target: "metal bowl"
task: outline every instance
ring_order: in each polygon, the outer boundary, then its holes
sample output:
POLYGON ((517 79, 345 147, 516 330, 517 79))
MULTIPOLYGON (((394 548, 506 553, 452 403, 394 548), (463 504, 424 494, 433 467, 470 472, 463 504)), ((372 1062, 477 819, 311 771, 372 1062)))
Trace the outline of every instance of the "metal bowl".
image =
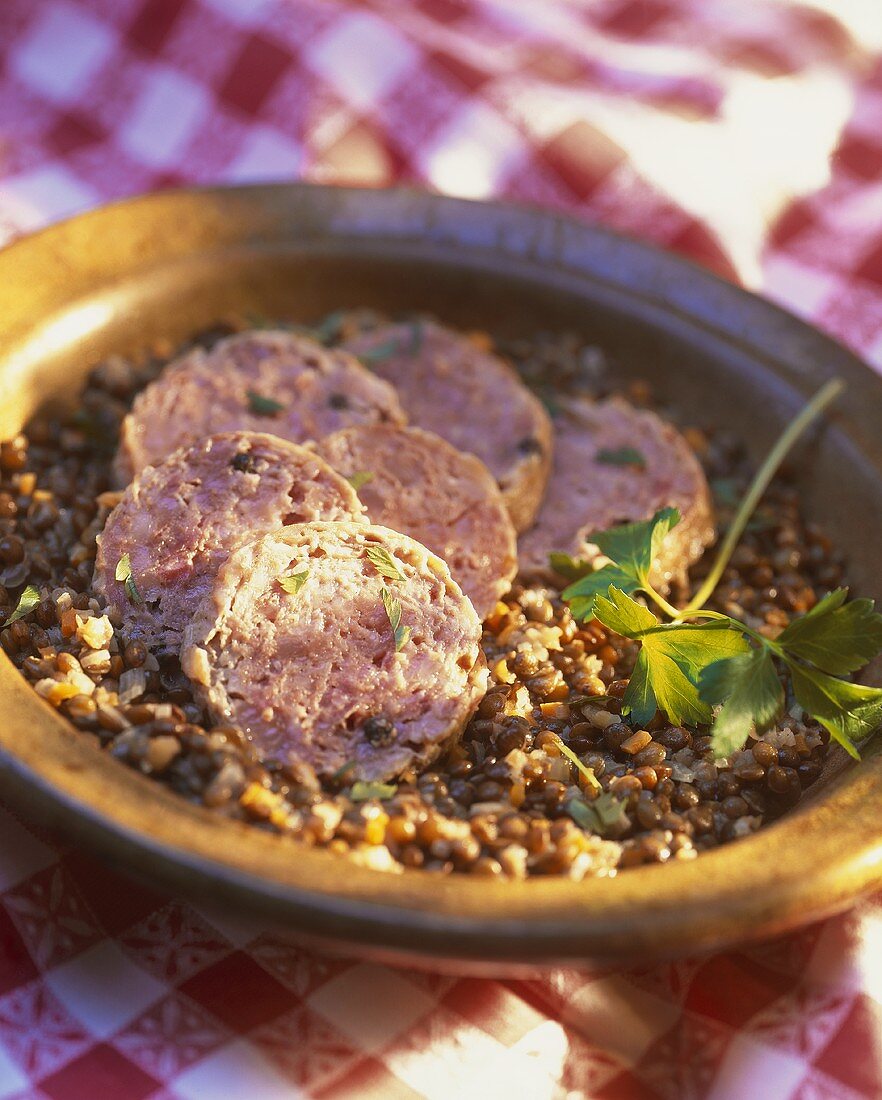
MULTIPOLYGON (((801 484, 807 512, 827 527, 847 554, 855 591, 882 596, 876 549, 882 542, 882 381, 845 350, 793 317, 681 260, 603 230, 542 212, 400 191, 365 191, 286 185, 162 193, 97 210, 17 242, 0 255, 0 438, 13 433, 46 401, 73 400, 89 368, 109 352, 132 353, 161 337, 178 341, 232 313, 313 319, 332 308, 366 306, 392 311, 427 310, 456 325, 479 327, 505 337, 572 328, 608 351, 620 376, 649 376, 660 394, 700 422, 724 424, 742 435, 759 455, 811 391, 835 374, 849 385, 829 424, 802 453, 801 484)), ((304 936, 372 957, 494 974, 559 963, 649 960, 719 947, 785 930, 843 908, 860 893, 882 884, 882 763, 870 750, 858 765, 833 768, 794 813, 750 837, 687 862, 633 869, 613 878, 574 883, 550 878, 521 882, 372 872, 333 855, 214 816, 102 754, 39 698, 4 656, 1 662, 0 791, 5 799, 108 857, 114 864, 177 891, 201 895, 279 923, 304 936)))

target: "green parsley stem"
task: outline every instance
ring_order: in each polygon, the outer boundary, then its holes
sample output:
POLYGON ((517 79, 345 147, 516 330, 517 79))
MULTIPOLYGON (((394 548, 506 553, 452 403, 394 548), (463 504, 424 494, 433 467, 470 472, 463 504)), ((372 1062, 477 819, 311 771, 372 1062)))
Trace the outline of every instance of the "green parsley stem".
POLYGON ((713 567, 698 591, 685 608, 675 613, 678 618, 691 617, 710 598, 721 578, 742 535, 754 511, 781 463, 798 439, 823 410, 845 389, 844 383, 838 379, 833 379, 824 385, 786 428, 760 467, 727 532, 713 567))
POLYGON ((650 597, 662 611, 670 617, 675 620, 679 619, 683 616, 682 612, 671 604, 650 586, 647 583, 642 589, 646 595, 650 597))

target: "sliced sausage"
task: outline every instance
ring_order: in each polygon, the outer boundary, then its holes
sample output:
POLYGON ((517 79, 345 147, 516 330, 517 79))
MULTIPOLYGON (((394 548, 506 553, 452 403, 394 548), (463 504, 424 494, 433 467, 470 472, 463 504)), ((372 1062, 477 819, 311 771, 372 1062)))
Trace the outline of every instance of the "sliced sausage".
POLYGON ((433 433, 421 429, 386 426, 356 426, 326 437, 316 445, 319 454, 347 478, 359 478, 358 494, 372 522, 410 535, 443 559, 483 620, 509 588, 517 569, 516 536, 497 483, 482 462, 474 455, 463 453, 433 433))
POLYGON ((347 779, 384 780, 431 760, 460 732, 485 692, 487 673, 480 645, 481 625, 473 608, 451 576, 446 564, 415 540, 382 527, 347 523, 312 523, 290 527, 243 546, 229 557, 186 633, 181 662, 200 697, 219 721, 232 721, 245 731, 265 756, 311 764, 320 775, 330 776, 347 766, 347 779), (387 553, 401 579, 386 578, 368 554, 387 553), (382 593, 397 601, 401 619, 397 644, 382 593), (299 587, 285 578, 303 577, 299 587))
POLYGON ((460 450, 473 453, 482 460, 499 483, 516 530, 526 530, 538 511, 551 467, 552 433, 549 418, 541 403, 520 380, 514 370, 498 356, 480 348, 466 336, 431 322, 382 326, 361 334, 342 345, 361 358, 377 376, 393 384, 410 422, 438 434, 460 450))
POLYGON ((328 350, 309 338, 287 332, 257 331, 239 334, 217 343, 211 350, 197 348, 169 364, 159 377, 136 397, 131 412, 123 421, 115 469, 121 487, 141 468, 206 435, 233 430, 265 431, 300 444, 348 426, 363 423, 405 423, 405 417, 392 387, 363 368, 355 358, 341 350, 328 350))
POLYGON ((213 582, 217 569, 232 549, 267 532, 294 523, 318 519, 351 520, 362 516, 364 510, 351 486, 322 459, 305 448, 263 433, 233 432, 206 437, 191 447, 180 448, 158 465, 145 467, 131 482, 98 539, 95 585, 103 592, 115 617, 125 625, 127 634, 160 651, 178 651, 183 629, 213 582), (127 582, 125 563, 132 571, 127 582))
POLYGON ((663 588, 682 576, 714 538, 713 512, 708 484, 697 459, 681 434, 652 412, 638 410, 621 399, 613 398, 596 403, 579 398, 568 401, 565 411, 554 417, 555 439, 554 465, 548 490, 534 527, 519 540, 519 568, 526 578, 547 578, 553 576, 548 555, 556 551, 589 561, 598 555, 597 547, 590 543, 590 534, 624 523, 646 520, 664 506, 678 507, 682 520, 665 538, 653 575, 663 588))

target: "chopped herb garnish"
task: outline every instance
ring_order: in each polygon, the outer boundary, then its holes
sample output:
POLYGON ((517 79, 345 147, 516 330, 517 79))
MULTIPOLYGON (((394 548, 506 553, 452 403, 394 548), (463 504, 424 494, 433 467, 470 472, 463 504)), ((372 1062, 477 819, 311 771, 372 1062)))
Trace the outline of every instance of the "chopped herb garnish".
POLYGON ((594 566, 592 562, 573 558, 569 555, 553 551, 549 556, 549 563, 554 572, 572 582, 577 580, 594 571, 594 566))
POLYGON ((4 625, 9 625, 29 614, 40 602, 40 595, 38 589, 32 585, 27 585, 22 592, 16 607, 7 618, 4 625))
POLYGON ((735 618, 705 608, 773 475, 798 437, 843 387, 836 381, 826 385, 786 429, 759 470, 724 537, 717 559, 695 596, 682 610, 674 607, 653 588, 648 576, 662 539, 680 518, 670 509, 658 513, 649 523, 626 525, 590 538, 612 562, 574 582, 563 594, 577 618, 595 618, 616 633, 640 642, 641 648, 622 701, 622 713, 643 726, 661 709, 673 723, 713 723, 712 742, 716 757, 727 757, 741 747, 752 729, 761 732, 773 725, 783 711, 786 697, 781 677, 788 674, 795 701, 855 758, 858 754, 854 742, 865 739, 882 725, 882 689, 861 685, 839 678, 856 672, 882 651, 882 617, 868 598, 846 603, 847 589, 836 589, 772 640, 735 618), (642 592, 671 621, 662 621, 631 594, 642 592))
POLYGON ((410 627, 401 625, 401 605, 398 599, 393 596, 385 586, 381 590, 381 596, 388 619, 393 631, 395 651, 399 652, 407 643, 411 635, 410 627))
POLYGON ((597 779, 593 769, 584 764, 573 750, 567 745, 563 741, 559 736, 555 734, 554 740, 562 755, 574 765, 583 777, 590 787, 598 791, 602 790, 601 785, 597 779))
POLYGON ((401 341, 398 339, 392 339, 365 350, 358 353, 358 358, 364 363, 369 365, 374 363, 381 362, 397 354, 403 350, 401 341))
MULTIPOLYGON (((715 500, 718 506, 726 510, 733 511, 737 508, 739 501, 738 493, 739 483, 735 478, 721 478, 711 481, 710 486, 715 500)), ((744 530, 752 532, 760 532, 775 527, 775 519, 767 510, 759 509, 753 513, 744 530)))
POLYGON ((775 517, 763 510, 758 510, 747 524, 745 530, 752 532, 760 532, 769 530, 775 527, 776 522, 775 517))
POLYGON ((410 346, 408 350, 410 355, 415 355, 421 350, 424 338, 424 329, 422 321, 418 319, 410 322, 410 346))
POLYGON ((715 499, 722 507, 734 509, 738 504, 738 482, 733 478, 719 478, 711 481, 710 486, 715 499))
POLYGON ((76 411, 73 418, 73 423, 93 444, 98 451, 107 454, 111 454, 115 451, 114 433, 111 429, 110 425, 104 422, 104 418, 98 413, 88 409, 81 408, 76 411))
POLYGON ((273 416, 283 410, 285 406, 281 403, 271 398, 265 396, 251 389, 246 392, 250 411, 258 415, 273 416))
POLYGON ((327 345, 338 339, 341 334, 346 312, 342 310, 338 310, 329 314, 316 326, 312 330, 312 337, 321 343, 327 345))
POLYGON ((646 469, 646 460, 643 454, 634 447, 623 446, 615 449, 601 448, 595 455, 595 461, 604 464, 620 466, 635 466, 641 469, 646 469))
POLYGON ((115 580, 123 582, 126 595, 130 602, 134 604, 142 604, 144 601, 138 589, 132 572, 132 568, 129 553, 124 553, 118 561, 115 571, 115 580))
POLYGON ((394 557, 383 546, 376 544, 370 544, 366 546, 365 553, 367 557, 374 566, 381 576, 390 580, 401 581, 406 579, 394 557))
POLYGON ((359 353, 359 359, 368 365, 385 360, 399 354, 416 355, 421 348, 424 336, 422 322, 414 321, 409 324, 409 336, 405 338, 397 337, 391 339, 359 353))
POLYGON ((332 781, 341 780, 346 773, 356 766, 358 760, 352 759, 347 761, 336 770, 330 777, 332 781))
POLYGON ((361 470, 349 475, 346 479, 357 493, 365 484, 372 480, 374 476, 373 472, 361 470))
POLYGON ((580 827, 602 836, 612 827, 620 823, 625 814, 626 803, 609 792, 604 792, 592 801, 579 798, 571 798, 565 805, 566 811, 580 827))
POLYGON ((357 781, 352 786, 349 793, 350 800, 354 802, 361 802, 373 799, 384 800, 392 798, 397 792, 397 785, 378 782, 371 782, 357 781))
POLYGON ((117 563, 115 570, 115 580, 123 582, 131 576, 132 570, 129 553, 125 553, 120 558, 117 563))
POLYGON ((296 596, 301 590, 307 581, 309 574, 309 569, 308 567, 298 572, 282 576, 278 578, 280 585, 285 592, 296 596))

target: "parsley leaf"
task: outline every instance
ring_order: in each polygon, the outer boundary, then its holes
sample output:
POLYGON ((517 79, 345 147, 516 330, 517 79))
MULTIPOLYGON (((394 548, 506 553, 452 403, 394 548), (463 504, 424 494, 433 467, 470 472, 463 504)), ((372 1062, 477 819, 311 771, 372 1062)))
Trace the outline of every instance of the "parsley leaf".
POLYGON ((830 733, 853 757, 859 758, 853 742, 864 739, 878 730, 882 722, 882 689, 851 683, 793 663, 789 665, 795 697, 800 706, 825 727, 830 733))
POLYGON ((413 357, 421 350, 424 338, 424 327, 421 320, 417 319, 410 322, 410 345, 407 351, 413 357))
POLYGON ((340 337, 346 314, 345 310, 338 310, 330 313, 317 325, 312 330, 312 337, 324 345, 328 345, 340 337))
POLYGON ((131 576, 132 570, 129 553, 124 553, 119 559, 115 568, 115 580, 125 582, 131 576))
POLYGON ((606 595, 598 598, 596 610, 599 620, 610 629, 624 637, 639 639, 645 633, 661 625, 659 619, 644 606, 631 598, 628 594, 614 586, 610 586, 606 595))
POLYGON ((361 470, 353 473, 346 478, 356 493, 366 484, 372 480, 374 476, 373 472, 361 470))
POLYGON ((840 676, 859 670, 882 649, 882 615, 874 611, 873 600, 857 599, 846 604, 847 588, 839 588, 832 592, 809 611, 789 624, 775 640, 788 652, 835 676, 840 676))
POLYGON ((397 785, 374 782, 356 781, 352 786, 349 793, 350 801, 359 802, 375 799, 383 800, 392 798, 397 792, 397 785))
POLYGON ((574 617, 584 620, 592 617, 597 597, 606 593, 611 585, 626 594, 648 587, 650 570, 665 537, 680 520, 680 513, 674 507, 658 510, 651 520, 625 524, 589 536, 588 541, 597 546, 603 555, 611 559, 611 563, 581 577, 563 591, 562 598, 569 602, 574 617))
POLYGON ((127 598, 134 604, 142 604, 144 601, 138 589, 132 573, 132 568, 129 553, 125 553, 119 559, 115 569, 115 580, 123 582, 127 598))
POLYGON ((308 567, 300 571, 279 577, 278 580, 280 585, 284 591, 292 595, 297 595, 305 584, 309 575, 309 569, 308 567))
MULTIPOLYGON (((743 743, 751 727, 761 730, 773 724, 783 708, 784 695, 775 660, 785 663, 798 704, 854 756, 858 754, 854 744, 882 727, 882 690, 838 678, 857 671, 882 651, 882 617, 869 599, 846 602, 847 590, 837 589, 772 639, 746 623, 704 608, 720 581, 745 528, 775 521, 755 510, 777 469, 797 439, 844 387, 836 378, 824 385, 788 426, 760 467, 728 527, 715 560, 696 593, 681 611, 668 602, 650 583, 649 572, 664 538, 680 518, 674 509, 662 509, 647 523, 628 524, 589 537, 611 563, 593 571, 587 565, 558 554, 551 564, 575 580, 563 593, 575 616, 583 619, 593 615, 611 630, 642 643, 622 704, 622 713, 643 725, 661 708, 673 722, 709 723, 713 707, 720 706, 713 732, 713 745, 717 756, 727 756, 743 743), (629 595, 639 590, 673 621, 663 623, 629 595)), ((734 507, 737 486, 730 478, 714 483, 719 502, 734 507)))
POLYGON ((565 810, 580 827, 602 836, 612 827, 618 824, 625 815, 626 803, 609 792, 605 792, 592 801, 579 798, 572 798, 565 805, 565 810))
POLYGON ((784 691, 768 648, 759 648, 707 665, 700 673, 698 682, 701 699, 712 705, 723 704, 713 725, 713 749, 717 757, 729 756, 743 745, 752 727, 760 732, 770 727, 781 713, 784 703, 784 691))
POLYGON ((595 606, 596 618, 611 630, 641 642, 641 649, 622 701, 622 715, 630 715, 635 723, 643 725, 650 721, 660 708, 674 724, 709 722, 712 715, 710 705, 700 697, 697 684, 701 671, 708 663, 749 651, 748 644, 739 631, 727 620, 695 624, 663 624, 647 609, 619 590, 611 587, 608 597, 598 597, 595 606))
POLYGON ((666 536, 680 521, 681 517, 678 509, 669 507, 658 510, 650 520, 624 524, 590 536, 590 540, 599 547, 602 553, 622 568, 632 570, 644 585, 648 583, 650 570, 666 536))
POLYGON ((549 556, 549 565, 553 571, 571 582, 575 581, 594 572, 594 566, 592 562, 574 558, 567 554, 553 551, 549 556))
POLYGON ((386 360, 403 351, 402 343, 399 339, 395 338, 369 348, 358 353, 359 360, 368 365, 386 360))
POLYGON ((260 394, 252 389, 247 389, 247 398, 250 411, 258 415, 273 416, 284 409, 285 405, 275 400, 260 394))
POLYGON ((602 448, 598 450, 594 457, 595 462, 603 464, 619 466, 634 466, 644 470, 646 466, 646 460, 643 454, 634 447, 623 446, 618 448, 602 448))
POLYGON ((558 735, 554 734, 554 740, 560 752, 567 759, 575 766, 589 786, 598 791, 602 789, 600 784, 592 768, 588 767, 578 756, 558 735))
POLYGON ((710 487, 717 503, 724 508, 733 509, 737 507, 738 503, 738 483, 735 478, 717 478, 710 482, 710 487))
POLYGON ((395 337, 359 353, 358 358, 364 363, 368 365, 386 360, 396 355, 406 355, 413 356, 417 354, 422 346, 424 334, 422 322, 414 321, 409 324, 409 337, 395 337))
POLYGON ((376 544, 368 544, 365 549, 365 555, 384 578, 402 582, 405 578, 395 558, 383 546, 376 544))
POLYGON ((33 585, 27 585, 22 592, 16 607, 7 618, 4 625, 7 626, 22 618, 31 612, 40 602, 40 595, 38 589, 33 585))
POLYGON ((411 635, 411 627, 401 625, 401 602, 391 594, 385 586, 381 590, 381 596, 388 619, 393 631, 395 651, 399 652, 407 643, 411 635))
POLYGON ((565 589, 562 593, 562 598, 568 602, 574 618, 581 621, 588 621, 596 616, 596 600, 612 587, 624 593, 633 593, 640 589, 640 583, 633 573, 626 571, 613 564, 607 564, 583 576, 565 589))
POLYGON ((357 759, 350 759, 340 766, 331 776, 331 780, 341 780, 345 775, 348 772, 357 765, 357 759))

